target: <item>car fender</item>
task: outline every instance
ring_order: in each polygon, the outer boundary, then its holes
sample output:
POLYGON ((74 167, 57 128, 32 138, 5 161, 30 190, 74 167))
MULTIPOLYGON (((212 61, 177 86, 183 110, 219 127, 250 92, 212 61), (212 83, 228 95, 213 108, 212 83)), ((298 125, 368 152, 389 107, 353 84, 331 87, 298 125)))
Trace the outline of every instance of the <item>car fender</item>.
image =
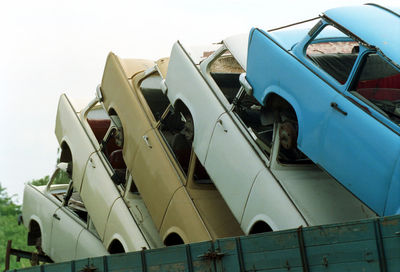
POLYGON ((112 242, 116 240, 120 242, 121 243, 123 247, 125 252, 129 252, 127 244, 123 237, 118 233, 114 233, 111 237, 107 242, 106 244, 107 246, 106 245, 107 252, 112 242))
POLYGON ((170 234, 175 233, 179 235, 181 237, 185 244, 188 243, 189 240, 183 230, 176 226, 172 226, 166 231, 162 240, 165 241, 165 240, 170 234))
POLYGON ((255 223, 261 221, 269 225, 273 231, 278 230, 278 226, 275 224, 271 218, 264 214, 257 214, 251 219, 245 231, 245 232, 247 236, 255 223))
POLYGON ((46 231, 45 229, 44 231, 42 220, 36 215, 32 214, 27 222, 29 222, 27 225, 28 231, 30 231, 30 226, 33 221, 35 221, 39 226, 41 234, 42 241, 41 242, 42 250, 45 252, 47 252, 49 242, 51 238, 51 229, 46 231))
POLYGON ((270 96, 274 94, 282 98, 288 102, 293 108, 296 114, 297 120, 299 125, 298 128, 298 135, 297 144, 301 143, 302 134, 303 132, 301 123, 302 124, 303 124, 302 119, 302 113, 301 108, 298 104, 297 100, 290 94, 290 92, 278 86, 274 85, 267 87, 263 92, 263 104, 264 106, 267 100, 268 100, 270 96))

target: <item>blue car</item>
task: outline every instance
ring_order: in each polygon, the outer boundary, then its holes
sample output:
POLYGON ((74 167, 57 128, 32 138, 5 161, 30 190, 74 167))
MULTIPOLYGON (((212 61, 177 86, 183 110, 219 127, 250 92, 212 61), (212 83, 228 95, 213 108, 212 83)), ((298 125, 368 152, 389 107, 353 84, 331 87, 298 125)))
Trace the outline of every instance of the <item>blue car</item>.
POLYGON ((280 148, 294 157, 306 156, 326 171, 380 216, 400 214, 400 38, 400 8, 388 8, 373 4, 368 4, 361 6, 335 8, 322 13, 312 28, 305 29, 265 31, 256 28, 252 29, 249 38, 246 77, 241 81, 247 92, 253 95, 263 107, 263 121, 268 122, 281 123, 281 130, 279 134, 281 144, 280 148))

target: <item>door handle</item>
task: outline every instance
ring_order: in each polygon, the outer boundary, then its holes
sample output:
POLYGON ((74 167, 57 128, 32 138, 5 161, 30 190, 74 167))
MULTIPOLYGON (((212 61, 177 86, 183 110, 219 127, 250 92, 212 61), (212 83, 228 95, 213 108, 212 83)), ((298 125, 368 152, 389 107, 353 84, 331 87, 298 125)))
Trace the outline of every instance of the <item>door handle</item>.
POLYGON ((331 104, 330 104, 332 108, 346 116, 347 116, 347 112, 346 112, 342 109, 340 108, 336 102, 331 102, 331 104))
POLYGON ((152 146, 149 141, 149 138, 146 134, 145 136, 144 134, 143 139, 148 147, 151 148, 152 148, 152 146))
POLYGON ((55 213, 54 212, 53 216, 56 220, 60 220, 60 217, 55 213))
POLYGON ((228 131, 223 124, 223 121, 220 119, 216 122, 219 123, 225 133, 229 132, 228 131))

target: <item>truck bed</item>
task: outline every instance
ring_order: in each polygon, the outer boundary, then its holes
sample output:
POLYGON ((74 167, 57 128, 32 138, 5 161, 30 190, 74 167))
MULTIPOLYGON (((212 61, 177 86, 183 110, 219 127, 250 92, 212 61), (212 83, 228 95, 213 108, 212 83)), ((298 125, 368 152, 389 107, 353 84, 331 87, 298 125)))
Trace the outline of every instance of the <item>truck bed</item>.
POLYGON ((345 223, 318 226, 281 231, 241 237, 220 239, 214 242, 204 242, 136 252, 85 259, 74 261, 14 270, 13 271, 51 272, 84 271, 106 272, 111 271, 216 271, 330 271, 400 271, 400 215, 345 223))

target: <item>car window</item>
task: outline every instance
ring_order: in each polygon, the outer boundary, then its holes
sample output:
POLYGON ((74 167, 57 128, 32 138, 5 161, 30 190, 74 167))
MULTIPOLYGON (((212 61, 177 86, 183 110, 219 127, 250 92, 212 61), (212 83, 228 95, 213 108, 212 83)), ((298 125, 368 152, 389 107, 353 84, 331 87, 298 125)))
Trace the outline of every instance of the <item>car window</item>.
POLYGON ((142 81, 140 85, 140 89, 156 121, 159 121, 161 117, 167 108, 169 104, 169 100, 164 94, 161 89, 161 85, 162 77, 157 73, 154 74, 147 77, 142 81))
POLYGON ((163 136, 170 149, 183 172, 188 178, 191 164, 194 168, 192 177, 195 182, 202 184, 210 184, 212 182, 206 170, 198 160, 196 155, 193 152, 192 146, 194 134, 193 120, 189 112, 185 111, 174 110, 170 107, 167 113, 164 115, 158 128, 160 132, 163 136))
POLYGON ((244 72, 243 68, 240 65, 232 55, 229 50, 227 50, 213 60, 209 65, 209 71, 211 76, 222 92, 231 105, 238 92, 240 88, 239 78, 240 74, 244 72))
POLYGON ((340 83, 343 84, 347 81, 358 55, 359 49, 359 44, 350 37, 334 27, 330 25, 326 25, 319 33, 308 45, 306 49, 306 54, 309 59, 320 68, 330 75, 340 83))
POLYGON ((99 105, 97 105, 88 112, 87 117, 87 121, 96 138, 99 144, 102 141, 110 125, 110 119, 108 115, 104 109, 99 105))
POLYGON ((101 143, 101 151, 107 161, 108 161, 114 172, 111 178, 116 185, 121 185, 125 188, 126 180, 126 174, 127 168, 123 156, 123 147, 124 141, 122 124, 117 114, 115 113, 110 113, 110 125, 107 132, 104 137, 101 143))
POLYGON ((350 92, 354 95, 391 120, 398 125, 400 124, 400 70, 388 62, 381 56, 375 53, 371 53, 364 58, 356 79, 350 92))
POLYGON ((76 190, 73 190, 71 195, 67 197, 65 205, 69 210, 79 217, 82 221, 87 222, 88 218, 88 214, 83 202, 79 194, 76 190))
POLYGON ((270 155, 272 143, 273 129, 273 120, 268 120, 265 118, 266 114, 266 108, 261 106, 261 104, 252 96, 247 94, 246 92, 242 91, 235 102, 235 106, 232 111, 237 115, 250 133, 252 137, 263 152, 268 156, 270 155))
POLYGON ((175 111, 169 110, 169 112, 164 116, 158 129, 162 134, 170 149, 179 163, 182 170, 187 175, 189 168, 189 164, 192 146, 193 137, 193 133, 189 132, 193 129, 192 127, 193 122, 187 118, 179 111, 175 111))

